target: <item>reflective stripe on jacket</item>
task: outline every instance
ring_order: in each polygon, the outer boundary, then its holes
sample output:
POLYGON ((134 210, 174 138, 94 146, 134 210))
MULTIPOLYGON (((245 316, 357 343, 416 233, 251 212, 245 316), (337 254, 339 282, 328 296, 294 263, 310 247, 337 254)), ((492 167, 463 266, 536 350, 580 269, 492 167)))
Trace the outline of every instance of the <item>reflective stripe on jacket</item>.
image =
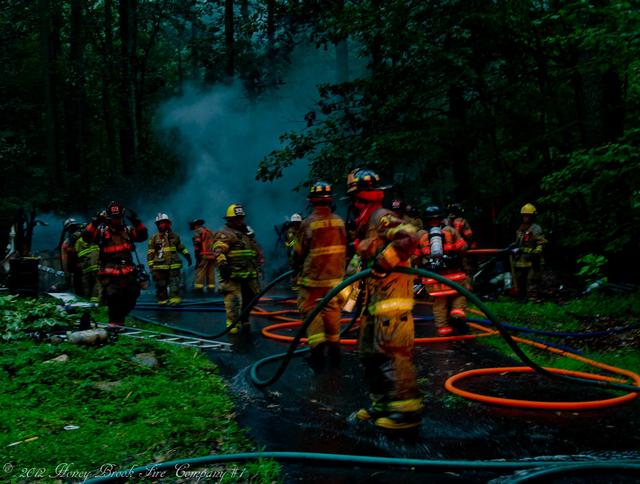
POLYGON ((228 263, 231 269, 231 279, 246 279, 257 278, 262 256, 258 244, 243 231, 237 230, 225 225, 221 230, 216 233, 215 241, 213 245, 213 254, 218 265, 228 263))
POLYGON ((183 244, 178 234, 171 231, 155 233, 148 241, 147 259, 149 267, 153 270, 164 270, 181 269, 182 263, 179 254, 185 255, 189 253, 187 248, 183 244))
POLYGON ((303 221, 299 231, 294 251, 294 265, 301 268, 299 284, 306 287, 334 287, 341 282, 344 276, 346 261, 346 231, 344 221, 337 215, 332 213, 330 207, 316 206, 312 214, 303 221))

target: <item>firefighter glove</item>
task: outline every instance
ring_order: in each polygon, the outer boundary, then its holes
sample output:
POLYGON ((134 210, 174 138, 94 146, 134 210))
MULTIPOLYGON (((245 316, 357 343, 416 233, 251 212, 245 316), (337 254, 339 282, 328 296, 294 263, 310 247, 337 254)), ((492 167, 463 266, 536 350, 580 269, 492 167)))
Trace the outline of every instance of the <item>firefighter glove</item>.
POLYGON ((91 222, 94 227, 96 227, 106 222, 106 215, 104 211, 100 211, 92 218, 91 222))
POLYGON ((191 255, 189 253, 185 253, 184 256, 186 260, 189 267, 191 267, 193 262, 192 261, 191 255))
POLYGON ((229 280, 231 277, 232 272, 231 267, 227 262, 226 262, 219 264, 219 273, 222 280, 229 280))
POLYGON ((388 276, 388 274, 378 263, 374 263, 374 264, 371 268, 371 276, 377 279, 381 279, 384 278, 388 276))
POLYGON ((140 220, 137 213, 131 209, 127 209, 126 214, 127 218, 130 220, 132 224, 137 225, 140 221, 140 220))

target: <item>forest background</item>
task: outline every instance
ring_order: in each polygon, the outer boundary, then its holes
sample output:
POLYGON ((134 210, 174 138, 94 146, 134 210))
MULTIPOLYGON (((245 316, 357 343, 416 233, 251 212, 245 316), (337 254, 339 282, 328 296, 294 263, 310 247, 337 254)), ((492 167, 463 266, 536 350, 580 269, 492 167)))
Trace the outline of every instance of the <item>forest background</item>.
POLYGON ((282 133, 280 148, 264 155, 255 177, 268 183, 293 164, 309 164, 310 179, 322 178, 342 187, 347 171, 359 166, 371 166, 394 185, 392 194, 422 207, 429 203, 462 202, 484 246, 509 242, 519 220, 519 207, 534 201, 551 242, 548 258, 570 269, 578 260, 630 281, 639 278, 628 269, 639 265, 640 187, 640 5, 638 1, 322 0, 6 0, 0 10, 0 193, 0 225, 7 224, 19 209, 63 214, 104 203, 106 194, 115 198, 134 192, 150 200, 161 198, 167 187, 180 185, 186 176, 185 161, 172 148, 178 135, 158 132, 158 106, 185 89, 239 83, 249 103, 276 96, 291 65, 291 54, 302 42, 335 54, 335 83, 319 85, 317 108, 300 114, 304 128, 282 133), (356 58, 367 67, 356 76, 350 66, 356 58))

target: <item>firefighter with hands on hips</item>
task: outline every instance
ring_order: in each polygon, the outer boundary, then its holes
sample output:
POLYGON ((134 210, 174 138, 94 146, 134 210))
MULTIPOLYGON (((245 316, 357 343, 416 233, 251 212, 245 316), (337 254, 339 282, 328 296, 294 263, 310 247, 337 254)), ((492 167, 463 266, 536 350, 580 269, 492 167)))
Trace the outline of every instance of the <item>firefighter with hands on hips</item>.
POLYGON ((360 320, 359 350, 370 392, 371 404, 369 408, 362 408, 355 414, 359 420, 372 420, 376 426, 391 429, 406 429, 419 426, 421 421, 422 401, 417 389, 416 372, 413 360, 414 326, 412 311, 414 305, 413 286, 413 275, 390 272, 396 266, 408 267, 417 243, 416 230, 413 225, 405 223, 388 210, 383 208, 384 189, 377 174, 369 169, 360 169, 350 172, 347 181, 347 191, 355 216, 355 236, 354 245, 364 267, 372 269, 372 276, 365 281, 363 311, 360 320))
POLYGON ((226 323, 227 327, 232 327, 230 333, 234 334, 238 332, 238 324, 244 332, 250 331, 249 314, 245 321, 239 321, 242 308, 251 301, 260 290, 258 278, 261 262, 261 252, 255 239, 249 236, 247 227, 244 222, 245 214, 242 204, 237 203, 229 205, 224 218, 227 224, 217 232, 213 248, 214 255, 221 280, 221 291, 224 296, 224 301, 227 319, 226 323))
POLYGON ((195 233, 192 238, 196 263, 194 282, 194 289, 200 292, 204 291, 205 287, 209 291, 214 291, 216 288, 215 273, 215 260, 213 252, 213 246, 215 238, 215 234, 205 226, 205 220, 196 218, 189 223, 189 229, 195 233))
POLYGON ((172 223, 167 214, 159 212, 154 220, 158 230, 148 241, 147 260, 152 274, 156 289, 156 300, 159 305, 176 305, 181 303, 180 290, 181 272, 182 264, 179 254, 185 258, 190 267, 193 263, 188 250, 183 244, 178 234, 172 231, 172 223))
POLYGON ((542 230, 541 226, 534 222, 537 212, 536 207, 530 203, 526 203, 521 209, 522 222, 517 231, 514 246, 511 251, 511 261, 514 273, 514 279, 519 298, 523 301, 527 301, 527 299, 537 300, 539 298, 538 289, 540 268, 542 263, 542 253, 547 241, 542 230))
MULTIPOLYGON (((298 296, 298 307, 304 319, 312 311, 320 300, 344 279, 346 251, 346 232, 344 220, 332 212, 333 193, 331 185, 319 180, 310 189, 308 199, 314 211, 303 221, 297 235, 293 255, 293 266, 298 274, 299 291, 298 296)), ((308 342, 311 348, 309 362, 313 371, 322 371, 325 361, 325 347, 330 366, 338 367, 340 363, 340 322, 341 310, 339 298, 335 297, 319 313, 307 329, 308 342)))
MULTIPOLYGON (((460 203, 450 203, 447 207, 448 214, 444 221, 444 224, 453 227, 462 237, 466 242, 469 249, 474 249, 478 246, 474 240, 472 228, 469 223, 464 217, 464 211, 460 203)), ((471 274, 475 271, 476 261, 472 261, 468 256, 462 256, 461 263, 464 270, 467 274, 471 274)))
POLYGON ((108 307, 109 323, 109 328, 115 330, 124 324, 126 315, 133 309, 140 293, 140 288, 132 255, 135 250, 134 243, 146 241, 148 237, 148 231, 134 211, 125 208, 117 202, 113 201, 108 204, 105 211, 96 215, 86 227, 82 236, 85 242, 97 244, 99 248, 99 267, 98 276, 102 287, 104 300, 108 307), (125 215, 128 219, 132 225, 125 225, 125 215))
MULTIPOLYGON (((422 268, 439 274, 461 285, 466 288, 470 287, 467 275, 462 268, 462 255, 467 249, 467 244, 465 240, 453 226, 442 224, 443 213, 439 206, 430 206, 425 209, 423 217, 426 228, 418 232, 419 241, 416 254, 422 268)), ((430 296, 434 298, 433 307, 434 319, 438 336, 448 336, 457 331, 461 333, 467 332, 466 319, 466 298, 454 289, 431 278, 422 277, 422 282, 430 296)))
POLYGON ((447 217, 444 222, 447 225, 451 226, 458 231, 462 238, 466 241, 469 248, 473 248, 475 243, 473 241, 473 232, 469 223, 463 216, 464 215, 464 211, 462 207, 459 203, 450 203, 447 207, 447 217))

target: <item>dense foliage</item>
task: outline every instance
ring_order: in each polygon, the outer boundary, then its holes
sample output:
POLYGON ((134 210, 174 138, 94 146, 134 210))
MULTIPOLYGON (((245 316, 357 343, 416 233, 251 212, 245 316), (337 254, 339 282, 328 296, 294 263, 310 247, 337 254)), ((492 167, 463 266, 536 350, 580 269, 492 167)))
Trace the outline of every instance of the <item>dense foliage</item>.
POLYGON ((337 83, 320 86, 317 110, 299 114, 306 128, 282 134, 282 147, 265 156, 256 177, 271 181, 294 163, 310 163, 312 178, 323 177, 342 186, 347 171, 362 164, 376 168, 394 186, 395 194, 415 203, 462 201, 487 244, 508 242, 523 202, 537 202, 554 249, 572 251, 571 261, 585 255, 603 256, 617 264, 637 254, 640 197, 637 116, 640 98, 640 12, 638 1, 562 0, 521 2, 466 0, 93 0, 42 0, 31 2, 9 0, 0 12, 0 34, 5 48, 0 53, 0 210, 32 205, 39 209, 67 210, 103 196, 106 186, 113 197, 134 191, 146 197, 161 196, 168 180, 179 184, 182 163, 155 132, 157 104, 181 91, 186 82, 201 86, 241 79, 249 100, 275 95, 295 43, 312 40, 319 48, 335 50, 337 83), (356 73, 355 64, 368 66, 356 73))
POLYGON ((0 296, 0 339, 5 341, 25 339, 30 339, 36 334, 66 329, 73 326, 75 322, 73 316, 64 311, 62 307, 53 302, 44 302, 29 298, 21 298, 17 296, 0 296))
POLYGON ((553 230, 553 245, 559 249, 570 249, 573 253, 634 254, 638 241, 640 168, 637 134, 638 89, 639 13, 637 2, 563 1, 542 2, 490 2, 441 0, 422 2, 374 1, 344 3, 344 11, 332 11, 314 26, 330 38, 349 38, 360 48, 359 55, 369 60, 369 70, 366 76, 337 85, 323 86, 317 115, 304 130, 283 134, 284 146, 266 157, 257 176, 266 180, 279 176, 284 168, 299 160, 311 160, 313 175, 328 178, 342 186, 344 172, 361 165, 374 166, 396 185, 397 194, 416 202, 462 201, 478 215, 491 214, 491 221, 517 223, 518 208, 526 201, 538 202, 544 226, 553 230))

